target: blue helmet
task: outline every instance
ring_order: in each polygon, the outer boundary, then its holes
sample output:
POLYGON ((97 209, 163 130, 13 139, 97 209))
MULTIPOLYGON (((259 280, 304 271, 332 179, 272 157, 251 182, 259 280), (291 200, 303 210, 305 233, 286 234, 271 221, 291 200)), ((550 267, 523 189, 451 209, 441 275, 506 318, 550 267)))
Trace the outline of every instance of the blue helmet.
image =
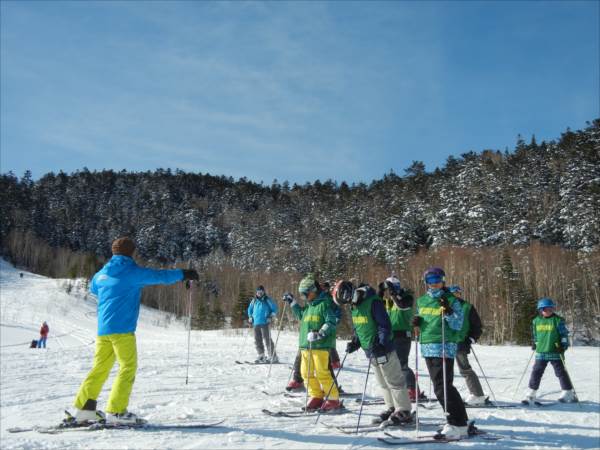
POLYGON ((423 273, 423 277, 426 284, 433 284, 445 281, 445 273, 442 268, 436 267, 430 267, 423 273))
POLYGON ((546 297, 539 300, 537 304, 537 309, 540 310, 544 308, 550 307, 555 308, 555 305, 552 299, 546 297))

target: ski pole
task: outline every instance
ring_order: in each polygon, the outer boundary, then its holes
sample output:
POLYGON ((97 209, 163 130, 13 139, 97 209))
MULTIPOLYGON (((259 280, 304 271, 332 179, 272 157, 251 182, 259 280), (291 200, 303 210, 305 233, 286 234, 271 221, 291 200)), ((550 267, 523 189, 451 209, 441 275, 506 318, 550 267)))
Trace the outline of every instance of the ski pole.
POLYGON ((191 321, 192 299, 192 290, 190 284, 190 282, 193 287, 193 282, 187 281, 186 284, 186 288, 188 291, 188 325, 187 348, 187 354, 186 373, 186 377, 185 384, 188 384, 189 367, 190 355, 190 348, 191 326, 191 321))
POLYGON ((415 327, 414 331, 415 337, 415 383, 416 389, 415 401, 416 433, 416 437, 418 440, 419 432, 419 404, 420 390, 418 380, 419 382, 419 364, 418 366, 419 358, 419 344, 418 340, 419 336, 419 329, 415 327))
POLYGON ((570 375, 567 369, 566 363, 562 352, 559 352, 559 355, 564 368, 566 373, 569 378, 569 380, 571 383, 572 389, 576 399, 577 403, 578 404, 580 408, 582 408, 581 404, 579 400, 570 375))
POLYGON ((362 414, 362 412, 365 400, 366 389, 370 371, 371 363, 371 358, 369 358, 367 373, 366 375, 365 382, 362 394, 361 404, 358 418, 356 430, 356 434, 360 433, 359 432, 360 422, 362 414))
POLYGON ((444 308, 440 308, 442 317, 441 325, 442 327, 442 355, 443 381, 444 387, 443 391, 444 397, 444 414, 448 417, 447 402, 447 379, 446 366, 445 331, 444 308))
MULTIPOLYGON (((279 338, 283 325, 283 320, 285 316, 286 308, 288 303, 284 301, 284 305, 281 316, 277 335, 275 343, 271 351, 269 368, 267 376, 267 381, 270 377, 270 375, 273 362, 273 358, 275 354, 279 338)), ((270 338, 270 331, 269 333, 269 340, 270 338)))
POLYGON ((523 378, 524 377, 526 373, 530 363, 535 353, 535 349, 531 354, 528 361, 524 371, 523 372, 515 389, 514 396, 513 398, 516 398, 518 390, 523 378))
MULTIPOLYGON (((344 365, 344 363, 348 354, 347 352, 346 352, 341 362, 341 364, 336 374, 335 375, 335 379, 333 380, 331 385, 324 399, 324 403, 328 400, 334 385, 336 384, 336 381, 344 365)), ((317 424, 320 418, 322 410, 320 407, 315 421, 315 425, 317 424)))
POLYGON ((494 400, 495 406, 498 408, 497 400, 493 391, 489 383, 487 376, 486 376, 481 364, 480 363, 476 354, 473 347, 471 345, 471 351, 473 354, 482 374, 491 393, 494 400))
POLYGON ((311 370, 312 352, 312 343, 310 340, 308 343, 309 347, 308 352, 307 374, 306 381, 305 402, 305 414, 308 414, 308 394, 310 383, 311 370))

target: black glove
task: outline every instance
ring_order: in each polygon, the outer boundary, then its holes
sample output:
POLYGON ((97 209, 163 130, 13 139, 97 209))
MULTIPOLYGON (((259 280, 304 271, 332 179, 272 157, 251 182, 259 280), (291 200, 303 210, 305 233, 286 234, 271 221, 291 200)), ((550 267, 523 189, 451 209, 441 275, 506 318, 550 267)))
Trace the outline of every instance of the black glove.
POLYGON ((413 316, 413 317, 411 322, 413 327, 417 328, 421 326, 420 325, 422 318, 419 316, 417 315, 413 316))
POLYGON ((556 344, 557 351, 560 353, 564 353, 566 349, 565 347, 564 347, 560 344, 556 344))
POLYGON ((294 301, 294 298, 292 294, 288 292, 287 292, 283 294, 282 300, 287 303, 290 304, 294 301))
POLYGON ((452 308, 451 308, 449 303, 447 297, 443 296, 440 299, 440 304, 443 310, 443 313, 446 315, 451 315, 452 313, 452 308))
POLYGON ((183 269, 183 281, 191 280, 198 281, 199 279, 199 275, 197 271, 193 269, 183 269))
POLYGON ((536 349, 536 343, 534 343, 536 342, 532 343, 531 348, 534 352, 536 349))
POLYGON ((385 347, 385 346, 378 342, 376 342, 372 347, 371 351, 372 351, 373 356, 377 358, 385 355, 388 353, 385 347))
POLYGON ((354 340, 349 341, 346 346, 346 353, 350 354, 356 351, 360 348, 360 344, 359 341, 352 339, 354 340))

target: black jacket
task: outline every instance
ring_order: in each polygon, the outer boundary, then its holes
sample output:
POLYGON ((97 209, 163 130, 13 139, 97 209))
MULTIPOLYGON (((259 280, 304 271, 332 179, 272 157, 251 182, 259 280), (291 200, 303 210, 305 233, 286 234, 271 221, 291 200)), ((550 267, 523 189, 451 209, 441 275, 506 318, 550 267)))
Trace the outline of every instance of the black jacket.
MULTIPOLYGON (((469 338, 472 338, 476 341, 478 341, 482 334, 482 324, 481 319, 474 305, 471 305, 469 316, 464 318, 464 320, 469 320, 470 326, 469 332, 467 336, 463 342, 458 343, 458 351, 470 353, 471 342, 469 338)), ((465 304, 465 300, 460 299, 461 304, 465 304)))

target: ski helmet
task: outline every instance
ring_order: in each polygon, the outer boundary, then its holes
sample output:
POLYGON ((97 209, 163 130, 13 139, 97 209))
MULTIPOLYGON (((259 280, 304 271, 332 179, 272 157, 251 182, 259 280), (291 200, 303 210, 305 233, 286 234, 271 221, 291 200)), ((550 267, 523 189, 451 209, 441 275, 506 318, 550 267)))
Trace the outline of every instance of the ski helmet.
POLYGON ((445 281, 445 274, 444 270, 438 267, 430 267, 423 273, 423 277, 426 284, 433 284, 443 282, 445 281))
POLYGON ((390 293, 394 294, 398 294, 400 292, 401 288, 401 284, 399 279, 395 276, 391 276, 386 279, 384 283, 384 288, 389 289, 390 293))
POLYGON ((339 280, 335 285, 333 289, 333 299, 336 304, 340 305, 351 303, 354 291, 354 287, 352 283, 344 280, 339 280))
POLYGON ((358 305, 365 299, 376 294, 373 288, 367 284, 361 284, 354 292, 351 301, 353 305, 358 305))
POLYGON ((552 299, 545 297, 547 298, 542 298, 538 301, 537 305, 537 309, 539 310, 550 307, 555 309, 555 305, 552 299))

